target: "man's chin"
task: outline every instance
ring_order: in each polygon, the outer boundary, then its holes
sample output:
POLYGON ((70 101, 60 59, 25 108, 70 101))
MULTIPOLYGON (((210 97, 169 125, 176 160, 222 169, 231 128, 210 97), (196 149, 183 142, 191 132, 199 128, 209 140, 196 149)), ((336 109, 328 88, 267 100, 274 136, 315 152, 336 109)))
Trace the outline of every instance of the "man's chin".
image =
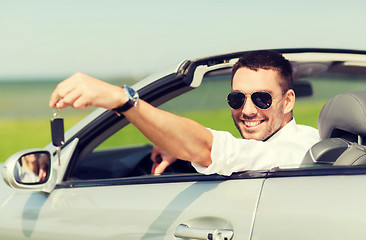
POLYGON ((261 141, 265 138, 264 137, 261 131, 261 126, 258 126, 250 128, 246 126, 242 126, 241 130, 241 134, 244 139, 252 139, 261 141))
POLYGON ((237 123, 236 126, 240 133, 243 139, 251 139, 261 141, 265 139, 265 138, 261 132, 261 126, 258 126, 250 128, 241 124, 240 123, 240 128, 237 123))
POLYGON ((251 140, 249 139, 260 141, 266 141, 277 132, 277 131, 270 134, 269 132, 257 131, 253 132, 243 131, 242 129, 241 134, 244 140, 245 139, 251 140))
POLYGON ((257 133, 245 133, 243 134, 242 132, 242 137, 245 139, 251 140, 250 139, 261 141, 265 140, 263 139, 265 138, 257 133))

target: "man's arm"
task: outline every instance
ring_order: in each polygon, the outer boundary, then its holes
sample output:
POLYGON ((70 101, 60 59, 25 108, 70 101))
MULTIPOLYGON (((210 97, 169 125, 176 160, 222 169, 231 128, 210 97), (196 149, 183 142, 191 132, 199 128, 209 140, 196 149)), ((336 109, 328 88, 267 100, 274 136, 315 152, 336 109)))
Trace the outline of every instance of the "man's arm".
MULTIPOLYGON (((125 117, 134 125, 153 143, 179 159, 191 161, 207 166, 211 165, 211 158, 210 156, 213 139, 211 132, 201 125, 194 121, 156 108, 142 100, 140 100, 137 106, 130 109, 124 113, 125 117)), ((108 109, 113 109, 123 105, 126 101, 126 97, 121 88, 81 73, 76 73, 59 84, 51 95, 49 106, 63 108, 71 106, 77 109, 84 109, 90 106, 102 107, 108 109)))

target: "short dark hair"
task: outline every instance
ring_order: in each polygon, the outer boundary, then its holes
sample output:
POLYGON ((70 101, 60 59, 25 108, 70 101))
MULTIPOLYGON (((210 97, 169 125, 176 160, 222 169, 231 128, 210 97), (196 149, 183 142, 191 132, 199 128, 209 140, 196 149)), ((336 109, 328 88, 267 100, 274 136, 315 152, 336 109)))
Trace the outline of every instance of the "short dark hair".
POLYGON ((259 50, 257 51, 253 51, 247 52, 239 58, 238 62, 233 65, 232 72, 232 80, 237 70, 242 67, 250 69, 254 71, 258 71, 258 69, 273 70, 278 72, 282 78, 282 81, 279 83, 283 91, 293 88, 293 70, 290 62, 286 59, 279 53, 275 51, 271 50, 259 50))

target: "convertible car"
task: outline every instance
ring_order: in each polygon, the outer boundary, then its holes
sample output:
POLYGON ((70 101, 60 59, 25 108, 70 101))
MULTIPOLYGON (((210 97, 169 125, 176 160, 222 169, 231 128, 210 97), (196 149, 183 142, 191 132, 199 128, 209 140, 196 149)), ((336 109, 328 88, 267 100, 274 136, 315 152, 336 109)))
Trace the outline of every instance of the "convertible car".
MULTIPOLYGON (((366 66, 366 51, 335 49, 276 49, 291 61, 294 70, 296 101, 294 112, 296 123, 317 127, 322 140, 309 149, 300 166, 282 166, 267 170, 238 172, 228 176, 198 174, 187 161, 177 161, 161 175, 150 175, 152 164, 150 157, 152 146, 126 119, 109 110, 99 108, 66 132, 65 143, 62 147, 60 161, 52 144, 45 147, 26 150, 13 154, 1 167, 3 180, 0 180, 0 239, 79 239, 223 239, 283 239, 360 239, 366 237, 366 187, 366 66), (38 161, 38 172, 34 173, 28 165, 32 161, 38 161)), ((227 130, 238 136, 225 98, 230 91, 230 81, 231 67, 244 52, 236 52, 184 61, 169 71, 153 75, 134 84, 133 88, 138 91, 141 98, 155 106, 195 120, 212 129, 227 130)))

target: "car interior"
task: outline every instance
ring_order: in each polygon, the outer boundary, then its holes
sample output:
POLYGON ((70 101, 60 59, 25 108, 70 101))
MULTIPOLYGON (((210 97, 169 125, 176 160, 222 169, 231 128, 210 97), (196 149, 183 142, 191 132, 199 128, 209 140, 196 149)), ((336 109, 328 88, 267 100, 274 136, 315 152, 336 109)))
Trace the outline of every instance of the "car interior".
POLYGON ((353 166, 366 164, 366 107, 366 91, 354 91, 340 94, 334 97, 327 102, 322 109, 319 116, 319 131, 322 141, 314 145, 307 153, 302 164, 322 164, 338 166, 353 166))
MULTIPOLYGON (((71 177, 74 179, 86 180, 91 179, 102 179, 121 178, 143 176, 150 175, 153 163, 150 159, 150 155, 152 150, 152 144, 147 144, 145 145, 121 148, 117 148, 113 150, 97 151, 89 155, 87 159, 81 162, 73 172, 71 177)), ((178 160, 167 168, 164 173, 164 175, 179 173, 197 173, 190 163, 186 161, 178 160)))

